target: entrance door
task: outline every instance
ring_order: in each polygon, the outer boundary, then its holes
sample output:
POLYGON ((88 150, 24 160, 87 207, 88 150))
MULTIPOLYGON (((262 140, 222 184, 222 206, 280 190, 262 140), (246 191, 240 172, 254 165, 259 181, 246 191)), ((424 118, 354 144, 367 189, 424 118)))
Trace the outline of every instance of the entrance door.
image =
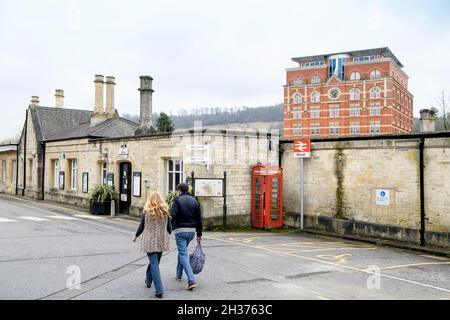
POLYGON ((131 163, 120 163, 120 188, 119 211, 120 214, 129 214, 129 208, 131 204, 131 163))

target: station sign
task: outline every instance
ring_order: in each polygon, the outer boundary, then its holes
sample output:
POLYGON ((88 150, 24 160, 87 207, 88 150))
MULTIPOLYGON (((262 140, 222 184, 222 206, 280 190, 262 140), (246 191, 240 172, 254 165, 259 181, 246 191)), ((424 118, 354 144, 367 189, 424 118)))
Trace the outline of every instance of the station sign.
POLYGON ((302 140, 298 140, 294 141, 294 157, 297 158, 311 158, 311 142, 309 139, 306 139, 302 140))

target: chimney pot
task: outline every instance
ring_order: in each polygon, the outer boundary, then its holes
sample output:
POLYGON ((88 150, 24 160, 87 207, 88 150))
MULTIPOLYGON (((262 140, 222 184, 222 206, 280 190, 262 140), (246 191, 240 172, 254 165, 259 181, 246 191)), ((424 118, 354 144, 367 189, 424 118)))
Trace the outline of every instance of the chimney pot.
POLYGON ((30 106, 34 107, 38 106, 40 102, 39 100, 39 96, 33 96, 32 95, 31 100, 30 106))
POLYGON ((423 132, 432 132, 436 131, 436 111, 431 109, 422 109, 420 112, 420 131, 423 132))
POLYGON ((60 89, 56 89, 55 92, 55 107, 58 108, 63 108, 64 104, 64 90, 60 89))
POLYGON ((115 78, 111 76, 107 76, 106 79, 106 102, 105 113, 108 118, 112 118, 116 116, 116 112, 114 104, 115 96, 115 78))

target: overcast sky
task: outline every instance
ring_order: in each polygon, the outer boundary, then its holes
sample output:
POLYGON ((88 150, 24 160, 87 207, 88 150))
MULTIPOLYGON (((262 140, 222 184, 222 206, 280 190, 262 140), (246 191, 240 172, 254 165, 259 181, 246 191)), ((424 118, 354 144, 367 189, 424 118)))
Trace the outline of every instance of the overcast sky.
POLYGON ((40 96, 41 105, 54 106, 54 89, 65 89, 65 105, 72 108, 94 109, 94 74, 112 75, 116 77, 116 106, 120 113, 139 114, 139 75, 151 75, 154 79, 153 110, 177 113, 180 108, 257 106, 274 104, 283 102, 283 88, 286 68, 295 66, 291 57, 388 46, 405 66, 405 71, 410 77, 410 90, 415 96, 415 115, 421 108, 431 106, 442 89, 450 90, 450 23, 448 19, 450 4, 447 0, 363 1, 344 0, 336 1, 248 1, 244 0, 234 1, 152 1, 146 0, 124 1, 41 0, 37 1, 0 0, 0 94, 1 100, 0 139, 14 136, 23 124, 26 108, 32 95, 40 96))

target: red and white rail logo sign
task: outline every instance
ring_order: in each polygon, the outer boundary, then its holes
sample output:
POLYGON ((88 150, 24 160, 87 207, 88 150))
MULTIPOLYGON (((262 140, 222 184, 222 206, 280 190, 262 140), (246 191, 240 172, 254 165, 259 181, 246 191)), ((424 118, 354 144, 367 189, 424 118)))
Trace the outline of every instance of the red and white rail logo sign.
POLYGON ((294 154, 295 158, 310 158, 311 156, 311 141, 309 140, 298 140, 294 141, 294 154))

